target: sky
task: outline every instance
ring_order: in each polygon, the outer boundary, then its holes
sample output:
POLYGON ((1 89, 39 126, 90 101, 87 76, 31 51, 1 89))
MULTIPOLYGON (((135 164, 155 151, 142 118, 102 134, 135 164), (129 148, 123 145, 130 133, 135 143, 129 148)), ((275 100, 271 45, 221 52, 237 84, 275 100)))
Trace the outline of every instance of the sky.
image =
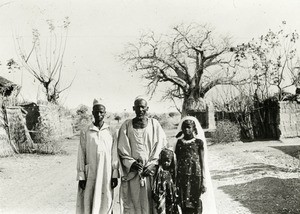
MULTIPOLYGON (((138 72, 129 72, 127 67, 118 60, 117 56, 125 50, 126 44, 136 41, 143 32, 151 30, 158 34, 168 32, 173 25, 184 23, 206 23, 214 27, 219 34, 231 36, 234 43, 246 42, 265 33, 270 29, 277 29, 282 22, 286 20, 288 29, 300 31, 300 1, 296 0, 174 0, 138 0, 88 0, 82 1, 72 0, 52 0, 20 1, 0 0, 0 61, 3 65, 10 58, 18 59, 15 43, 16 36, 22 37, 25 44, 25 48, 29 49, 32 41, 31 32, 33 28, 41 29, 41 36, 43 31, 47 27, 46 20, 53 20, 55 24, 62 22, 67 15, 71 22, 69 29, 64 62, 63 84, 67 85, 75 77, 73 84, 61 97, 61 103, 70 108, 75 108, 82 104, 91 106, 94 98, 101 98, 110 112, 132 111, 133 100, 139 95, 146 95, 146 82, 142 80, 138 72)), ((18 84, 22 85, 21 98, 35 102, 41 95, 41 88, 36 80, 25 71, 9 73, 2 64, 0 68, 0 75, 18 84)), ((162 93, 161 89, 149 102, 150 112, 166 112, 175 111, 172 102, 168 101, 163 102, 160 100, 162 93)))

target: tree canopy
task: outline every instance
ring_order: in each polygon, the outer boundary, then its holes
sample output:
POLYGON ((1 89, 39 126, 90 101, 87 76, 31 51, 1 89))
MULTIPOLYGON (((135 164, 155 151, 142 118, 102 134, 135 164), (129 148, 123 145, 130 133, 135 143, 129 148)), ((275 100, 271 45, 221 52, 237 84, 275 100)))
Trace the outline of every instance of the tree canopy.
POLYGON ((158 35, 152 32, 142 35, 136 43, 131 43, 126 47, 126 51, 121 55, 121 59, 130 66, 131 71, 137 71, 141 72, 143 78, 148 81, 148 91, 152 96, 156 91, 157 87, 162 83, 168 83, 168 88, 165 90, 164 99, 183 99, 182 113, 185 114, 189 104, 189 100, 193 102, 203 98, 208 91, 217 85, 232 84, 239 84, 236 74, 234 55, 233 49, 231 45, 229 37, 219 36, 212 28, 207 25, 189 24, 191 25, 179 25, 172 28, 171 32, 166 35, 162 34, 158 35))

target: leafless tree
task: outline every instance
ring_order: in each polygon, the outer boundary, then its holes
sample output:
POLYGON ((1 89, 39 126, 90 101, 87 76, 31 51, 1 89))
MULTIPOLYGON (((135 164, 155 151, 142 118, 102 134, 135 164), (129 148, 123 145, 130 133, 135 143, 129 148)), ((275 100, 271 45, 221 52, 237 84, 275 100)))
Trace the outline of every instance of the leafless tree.
POLYGON ((255 88, 255 94, 260 100, 264 100, 275 94, 279 100, 285 99, 284 92, 285 89, 291 86, 300 87, 299 68, 299 59, 297 55, 296 45, 300 35, 295 31, 291 32, 286 32, 286 22, 283 22, 278 32, 270 29, 265 35, 262 35, 258 38, 238 46, 235 60, 247 62, 249 73, 251 73, 253 85, 255 88))
POLYGON ((152 32, 142 35, 137 43, 131 43, 126 47, 126 51, 121 55, 121 59, 127 64, 129 64, 132 71, 138 71, 142 72, 142 77, 148 81, 148 93, 154 94, 159 85, 168 83, 163 99, 168 99, 172 100, 177 99, 183 100, 181 111, 182 115, 186 115, 188 109, 192 102, 197 102, 203 98, 208 91, 217 85, 232 84, 237 84, 241 83, 237 79, 236 71, 233 58, 235 53, 230 51, 232 50, 229 37, 219 37, 215 36, 214 30, 206 25, 191 24, 187 26, 183 25, 179 25, 172 28, 172 32, 167 35, 156 35, 152 32))
POLYGON ((38 80, 43 87, 48 101, 53 103, 57 103, 59 98, 60 94, 71 86, 74 79, 70 82, 70 84, 62 89, 61 84, 63 69, 64 55, 65 53, 68 35, 68 28, 70 24, 68 17, 66 17, 63 22, 62 26, 56 27, 51 19, 47 21, 48 26, 49 34, 46 38, 44 46, 41 44, 42 42, 40 33, 38 29, 33 29, 32 34, 33 38, 32 45, 29 51, 24 48, 23 39, 22 37, 16 37, 16 46, 18 54, 20 58, 21 65, 37 80, 38 80))

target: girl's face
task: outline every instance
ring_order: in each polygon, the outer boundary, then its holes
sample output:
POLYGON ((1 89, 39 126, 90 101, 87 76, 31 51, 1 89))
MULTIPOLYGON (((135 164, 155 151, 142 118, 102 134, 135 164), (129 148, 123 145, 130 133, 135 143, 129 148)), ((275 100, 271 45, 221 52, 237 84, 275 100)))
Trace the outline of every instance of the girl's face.
POLYGON ((172 162, 170 157, 166 156, 167 157, 162 157, 161 164, 162 164, 162 168, 165 170, 166 170, 170 167, 171 163, 172 162))
POLYGON ((184 136, 188 136, 189 137, 193 136, 194 128, 194 126, 192 122, 188 121, 187 122, 185 121, 182 125, 182 131, 184 135, 184 136))

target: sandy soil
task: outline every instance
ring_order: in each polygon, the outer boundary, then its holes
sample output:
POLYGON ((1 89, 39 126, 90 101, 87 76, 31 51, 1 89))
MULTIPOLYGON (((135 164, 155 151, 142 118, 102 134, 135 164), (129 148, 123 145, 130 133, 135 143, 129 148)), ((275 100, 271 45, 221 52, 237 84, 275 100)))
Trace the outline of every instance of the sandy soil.
MULTIPOLYGON (((300 213, 300 171, 299 158, 300 144, 300 140, 293 140, 282 143, 278 141, 245 143, 232 143, 228 145, 215 145, 209 147, 209 163, 213 181, 216 201, 218 210, 220 214, 233 214, 237 213, 242 214, 253 213, 257 214, 276 213, 300 213)), ((64 149, 68 154, 54 155, 17 155, 0 159, 0 213, 45 213, 60 214, 75 213, 75 209, 77 185, 75 180, 76 172, 76 161, 78 138, 64 141, 64 149)))
POLYGON ((215 196, 217 203, 217 207, 220 214, 231 214, 235 213, 244 214, 252 213, 259 214, 276 214, 274 213, 283 214, 287 213, 300 214, 300 164, 299 160, 300 150, 300 139, 285 140, 284 143, 277 141, 256 142, 248 143, 232 143, 228 145, 217 145, 209 147, 209 160, 212 177, 215 190, 215 196))

